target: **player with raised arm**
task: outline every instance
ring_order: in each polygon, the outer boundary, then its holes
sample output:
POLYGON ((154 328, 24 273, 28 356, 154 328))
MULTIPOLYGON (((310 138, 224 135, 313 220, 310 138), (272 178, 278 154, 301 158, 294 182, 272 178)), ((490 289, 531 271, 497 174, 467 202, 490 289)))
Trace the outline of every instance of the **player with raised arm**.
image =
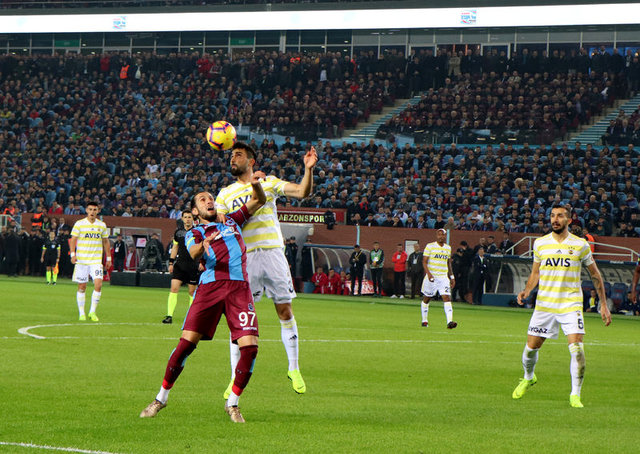
POLYGON ((94 288, 91 298, 89 317, 90 321, 98 321, 96 310, 100 300, 103 277, 103 253, 106 257, 108 269, 111 263, 110 245, 108 237, 108 230, 105 223, 97 219, 99 208, 97 202, 89 202, 86 207, 87 216, 74 224, 69 242, 71 262, 74 266, 73 281, 78 283, 77 294, 77 304, 79 312, 79 320, 86 320, 85 309, 85 295, 89 276, 93 280, 94 288))
MULTIPOLYGON (((306 385, 301 375, 298 363, 298 331, 292 308, 292 299, 296 296, 288 263, 284 254, 283 239, 277 215, 276 204, 277 197, 284 196, 302 199, 311 193, 313 182, 313 171, 318 159, 315 149, 312 147, 304 156, 305 173, 299 184, 284 181, 270 175, 261 183, 267 198, 265 205, 256 212, 243 229, 244 240, 247 247, 247 269, 254 302, 260 301, 264 291, 273 301, 281 324, 281 336, 288 358, 288 377, 292 382, 293 389, 300 394, 306 392, 306 385)), ((230 163, 232 174, 238 181, 221 190, 216 200, 216 206, 219 213, 226 214, 238 208, 250 195, 252 178, 256 155, 252 147, 239 141, 232 147, 230 163)), ((233 374, 239 355, 237 346, 230 344, 232 379, 224 394, 226 399, 234 380, 233 374)))
POLYGON ((445 243, 446 239, 446 231, 443 229, 438 229, 436 233, 436 241, 426 245, 423 254, 423 265, 425 272, 421 291, 423 295, 423 299, 421 304, 422 320, 422 327, 428 327, 428 320, 429 302, 438 292, 442 299, 447 322, 446 329, 453 329, 457 327, 457 323, 451 319, 453 312, 451 300, 451 288, 455 286, 455 280, 451 265, 451 246, 445 243))
POLYGON ((186 360, 195 349, 200 340, 211 340, 223 313, 230 330, 232 342, 239 346, 240 358, 237 364, 232 390, 225 404, 225 410, 233 423, 245 423, 238 406, 239 397, 247 385, 252 374, 258 350, 258 324, 248 281, 246 258, 246 248, 241 230, 250 218, 266 201, 266 196, 258 180, 265 175, 261 172, 256 172, 250 181, 252 189, 251 197, 235 211, 226 216, 222 222, 218 221, 213 195, 208 192, 199 192, 192 198, 192 208, 196 211, 201 223, 187 233, 185 239, 186 245, 193 260, 205 262, 205 271, 201 274, 193 303, 188 311, 179 343, 170 356, 161 388, 155 399, 140 414, 141 418, 153 417, 166 406, 169 393, 185 365, 186 360))
MULTIPOLYGON (((587 267, 601 302, 606 301, 603 278, 592 256, 592 252, 586 240, 569 233, 568 226, 571 220, 571 207, 557 204, 552 207, 550 218, 552 232, 535 240, 533 250, 534 257, 532 270, 524 290, 517 295, 517 303, 522 306, 536 286, 539 286, 535 308, 529 324, 527 340, 522 356, 524 377, 512 393, 513 399, 520 399, 538 380, 534 372, 538 357, 538 352, 546 338, 557 338, 560 326, 567 337, 570 355, 571 392, 569 398, 571 407, 583 408, 580 397, 586 363, 583 342, 584 335, 583 300, 580 277, 582 266, 587 267)), ((600 310, 602 319, 606 327, 611 323, 611 315, 606 304, 600 304, 600 310)))
POLYGON ((165 324, 171 324, 173 320, 173 314, 176 308, 179 290, 183 283, 187 283, 189 296, 190 297, 189 306, 192 304, 199 276, 199 264, 193 260, 186 247, 185 242, 185 238, 188 231, 194 226, 194 218, 192 212, 185 209, 181 216, 182 226, 175 231, 169 262, 169 271, 172 275, 170 291, 167 302, 167 314, 161 322, 165 324))

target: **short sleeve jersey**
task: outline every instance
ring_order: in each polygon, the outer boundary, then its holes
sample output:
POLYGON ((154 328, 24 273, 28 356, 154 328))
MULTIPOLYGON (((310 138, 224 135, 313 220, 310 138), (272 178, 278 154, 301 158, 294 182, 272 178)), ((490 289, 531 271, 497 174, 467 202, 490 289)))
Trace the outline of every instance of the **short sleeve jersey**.
POLYGON ((201 274, 199 284, 203 284, 223 280, 231 280, 248 281, 246 266, 246 248, 243 238, 241 228, 251 216, 244 204, 241 208, 227 215, 224 223, 213 222, 206 224, 199 224, 186 233, 185 242, 187 249, 202 242, 207 237, 214 236, 209 248, 205 250, 201 259, 205 265, 205 271, 201 274))
POLYGON ((193 265, 194 262, 189 253, 186 246, 185 241, 187 230, 182 228, 176 230, 174 234, 173 245, 174 247, 178 247, 178 253, 177 251, 176 261, 184 264, 193 265))
POLYGON ((57 257, 58 254, 61 248, 61 246, 58 240, 57 239, 51 240, 47 238, 44 243, 42 249, 44 252, 46 257, 57 257))
MULTIPOLYGON (((261 248, 283 248, 283 239, 277 215, 276 202, 277 198, 284 195, 284 188, 287 182, 273 176, 269 176, 261 183, 267 199, 266 203, 251 216, 251 218, 243 228, 243 237, 248 251, 261 248)), ((251 198, 253 189, 250 183, 244 184, 237 182, 221 190, 216 199, 216 208, 218 212, 226 214, 236 210, 251 198)))
POLYGON ((451 257, 451 246, 445 243, 441 247, 437 242, 427 243, 423 253, 423 257, 429 257, 427 267, 433 276, 442 276, 446 277, 448 274, 448 262, 451 257))
POLYGON ((566 313, 583 309, 583 296, 581 286, 581 275, 582 265, 589 266, 594 262, 589 244, 583 239, 571 234, 560 244, 549 234, 535 240, 533 250, 535 263, 540 263, 539 288, 536 303, 536 310, 553 313, 566 313))
POLYGON ((77 237, 76 254, 78 264, 87 265, 98 264, 102 264, 103 248, 102 240, 108 237, 108 230, 105 223, 97 219, 92 224, 87 218, 83 218, 75 223, 70 236, 77 237))

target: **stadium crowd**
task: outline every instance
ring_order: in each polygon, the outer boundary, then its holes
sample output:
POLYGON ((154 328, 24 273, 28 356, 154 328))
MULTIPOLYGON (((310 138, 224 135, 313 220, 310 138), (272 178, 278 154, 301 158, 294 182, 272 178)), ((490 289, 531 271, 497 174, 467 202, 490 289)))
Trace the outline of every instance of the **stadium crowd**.
MULTIPOLYGON (((604 107, 611 106, 616 99, 637 92, 640 78, 640 63, 637 56, 629 49, 623 57, 616 48, 610 55, 603 46, 590 57, 584 48, 566 55, 565 51, 554 50, 550 57, 545 51, 514 51, 508 58, 505 52, 493 48, 482 57, 470 49, 465 56, 461 51, 455 56, 440 49, 435 56, 431 50, 422 50, 420 54, 410 56, 407 69, 410 86, 428 90, 420 102, 395 115, 379 128, 377 136, 384 139, 391 134, 409 135, 420 141, 457 142, 462 143, 517 141, 550 145, 553 141, 560 140, 580 125, 589 123, 592 117, 601 113, 604 107)), ((625 123, 619 118, 611 127, 616 127, 607 143, 640 143, 640 124, 625 123)))
MULTIPOLYGON (((76 1, 54 0, 0 0, 0 8, 11 9, 27 9, 76 8, 111 8, 116 7, 120 8, 143 7, 164 7, 187 6, 228 5, 283 4, 304 3, 356 2, 361 0, 138 0, 134 1, 126 0, 113 0, 109 1, 99 0, 76 1)), ((366 0, 370 2, 375 0, 366 0)))
MULTIPOLYGON (((378 59, 366 53, 353 60, 339 54, 299 55, 260 51, 248 58, 234 59, 221 55, 173 54, 165 56, 146 54, 131 59, 128 55, 30 57, 0 56, 0 212, 19 218, 21 213, 41 211, 47 216, 81 214, 87 202, 94 199, 102 205, 102 215, 165 217, 177 218, 195 187, 216 192, 230 182, 226 157, 211 153, 203 139, 203 130, 211 121, 224 118, 236 125, 252 125, 257 131, 287 134, 296 131, 279 125, 293 122, 307 129, 317 121, 337 129, 330 112, 346 116, 339 124, 365 117, 367 109, 374 110, 411 91, 424 88, 434 90, 437 77, 413 86, 406 74, 410 66, 399 51, 378 59), (355 106, 349 118, 349 105, 355 106)), ((433 145, 408 146, 345 143, 338 147, 299 135, 278 146, 272 139, 253 144, 259 152, 257 162, 262 170, 288 180, 301 179, 301 154, 314 143, 321 157, 316 174, 316 194, 301 204, 326 209, 347 208, 349 223, 406 227, 440 227, 473 230, 546 232, 545 215, 554 200, 570 202, 577 210, 574 223, 594 234, 636 236, 640 226, 637 177, 637 152, 633 146, 619 143, 601 148, 526 144, 521 148, 508 144, 475 146, 433 145)), ((475 79, 464 73, 451 80, 483 83, 484 76, 475 79)), ((639 112, 622 121, 637 124, 639 112)), ((567 69, 566 82, 572 80, 567 69)))

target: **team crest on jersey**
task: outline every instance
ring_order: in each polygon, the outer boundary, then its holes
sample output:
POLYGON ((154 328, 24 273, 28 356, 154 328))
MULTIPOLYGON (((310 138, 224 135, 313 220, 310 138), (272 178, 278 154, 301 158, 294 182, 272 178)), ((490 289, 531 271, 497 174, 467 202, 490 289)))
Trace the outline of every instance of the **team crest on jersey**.
POLYGON ((250 311, 254 311, 254 307, 253 303, 250 302, 248 305, 248 310, 250 311))
POLYGON ((235 224, 235 223, 232 219, 228 219, 225 221, 225 225, 230 226, 234 226, 235 224))

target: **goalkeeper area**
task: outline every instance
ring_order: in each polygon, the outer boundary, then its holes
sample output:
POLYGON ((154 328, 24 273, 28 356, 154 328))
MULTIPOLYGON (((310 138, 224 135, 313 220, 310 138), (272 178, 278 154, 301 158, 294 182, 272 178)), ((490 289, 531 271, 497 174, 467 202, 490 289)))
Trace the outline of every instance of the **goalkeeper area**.
POLYGON ((522 374, 521 357, 531 310, 505 307, 453 305, 459 328, 447 331, 441 302, 432 303, 429 328, 421 328, 418 302, 329 295, 301 295, 293 302, 300 335, 300 366, 308 387, 305 395, 295 395, 287 378, 287 366, 280 337, 280 326, 269 299, 255 304, 260 326, 260 347, 252 379, 241 399, 246 425, 233 425, 224 411, 222 394, 229 381, 228 334, 224 321, 213 341, 200 343, 172 391, 167 407, 154 419, 140 419, 138 415, 158 391, 170 352, 176 346, 187 305, 187 289, 181 289, 173 325, 162 325, 168 290, 104 285, 99 309, 100 323, 77 322, 76 285, 64 279, 54 287, 44 285, 40 279, 2 277, 0 341, 4 369, 0 377, 0 453, 47 452, 54 448, 65 452, 106 453, 281 453, 285 451, 309 453, 443 453, 462 452, 510 453, 534 450, 541 452, 636 452, 640 420, 640 394, 635 389, 640 370, 640 318, 614 315, 612 326, 605 328, 597 314, 585 314, 587 369, 582 395, 584 410, 569 407, 569 356, 565 338, 547 341, 536 371, 538 382, 522 400, 514 401, 510 395, 522 374))

